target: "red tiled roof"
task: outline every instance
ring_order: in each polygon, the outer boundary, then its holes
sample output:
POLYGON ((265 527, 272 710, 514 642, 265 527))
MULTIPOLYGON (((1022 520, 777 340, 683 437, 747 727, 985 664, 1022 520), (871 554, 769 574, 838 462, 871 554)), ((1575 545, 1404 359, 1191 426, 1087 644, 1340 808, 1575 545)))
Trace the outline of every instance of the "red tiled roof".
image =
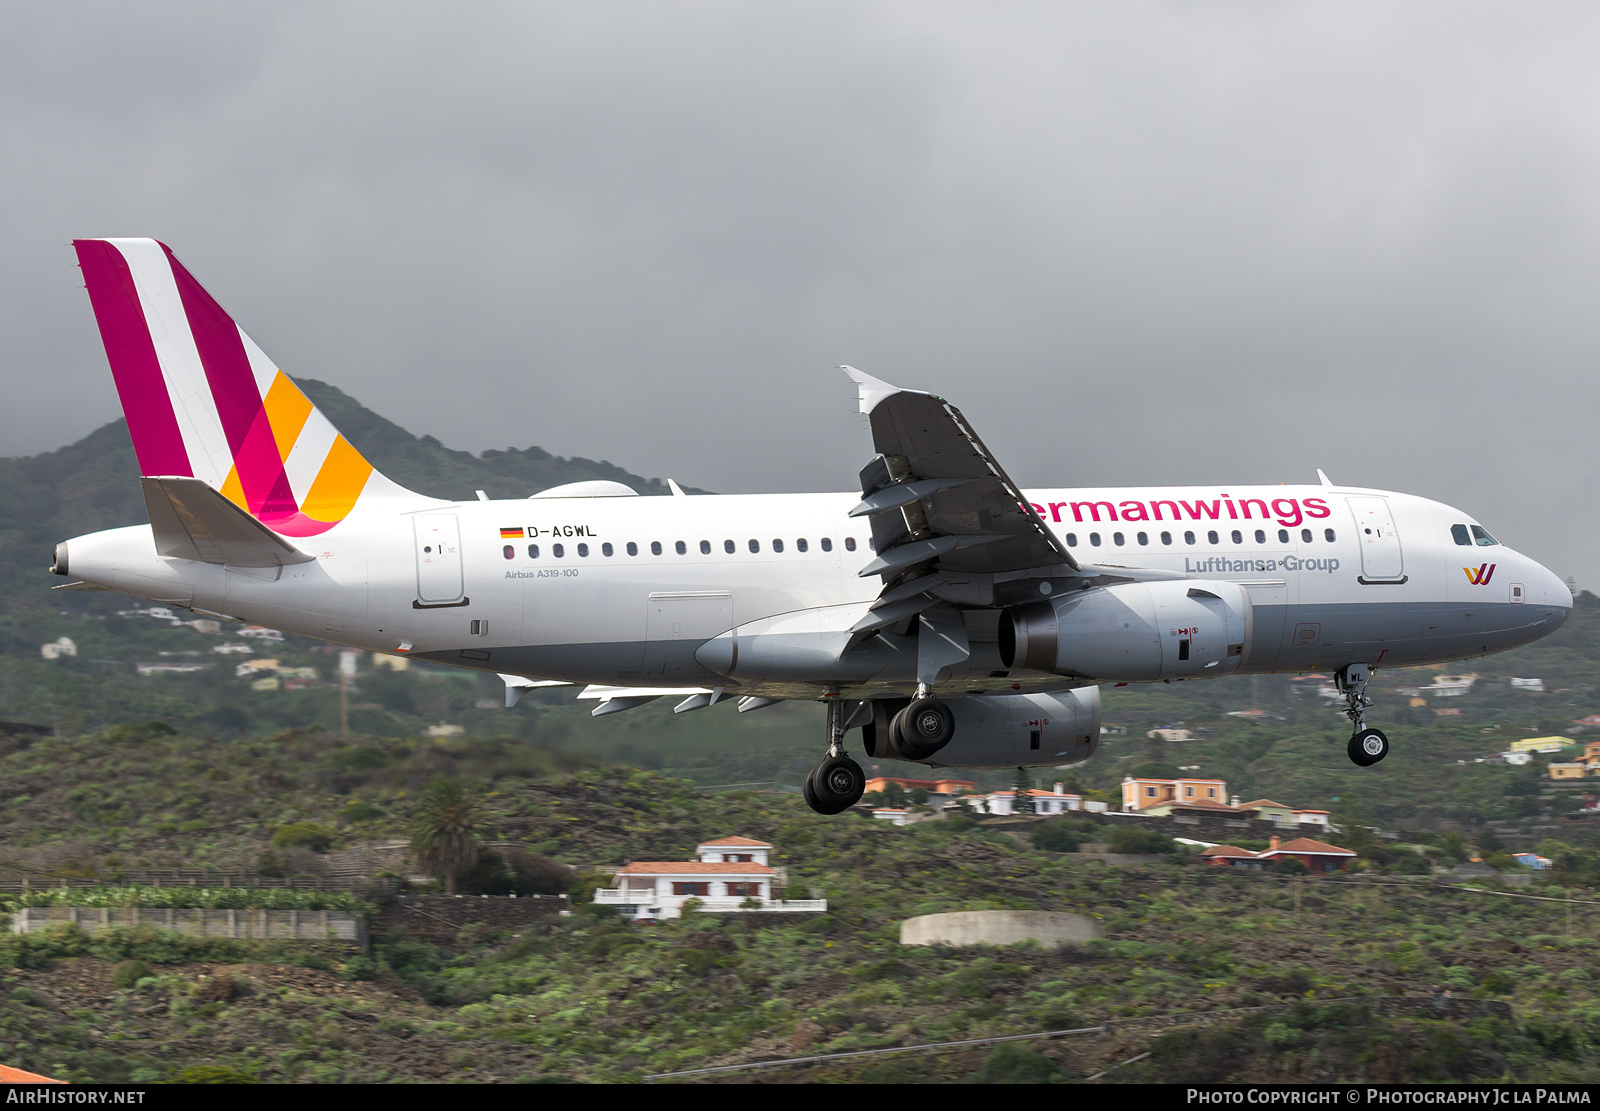
POLYGON ((646 862, 632 862, 617 870, 615 874, 648 875, 710 874, 773 874, 775 870, 765 865, 752 862, 646 862))
POLYGON ((0 1065, 0 1082, 15 1084, 38 1083, 65 1084, 63 1081, 8 1066, 0 1065))
POLYGON ((1274 849, 1270 849, 1260 855, 1269 856, 1275 853, 1299 853, 1356 856, 1354 851, 1335 846, 1308 838, 1297 838, 1280 844, 1274 849))
POLYGON ((738 846, 771 848, 771 844, 738 836, 731 836, 701 843, 700 847, 738 846))
POLYGON ((1199 855, 1206 857, 1254 857, 1258 854, 1230 845, 1217 845, 1202 851, 1199 855))

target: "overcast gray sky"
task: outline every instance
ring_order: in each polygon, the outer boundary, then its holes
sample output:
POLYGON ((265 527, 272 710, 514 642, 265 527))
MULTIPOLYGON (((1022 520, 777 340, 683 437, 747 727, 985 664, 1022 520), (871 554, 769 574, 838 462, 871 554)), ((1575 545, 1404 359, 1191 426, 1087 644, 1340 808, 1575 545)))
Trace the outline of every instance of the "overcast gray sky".
POLYGON ((1600 346, 1600 12, 1594 4, 1350 3, 585 3, 556 4, 7 4, 0 7, 0 385, 0 455, 32 454, 75 439, 120 411, 68 242, 75 236, 158 236, 290 374, 327 379, 402 425, 463 449, 536 445, 728 492, 848 488, 871 448, 840 363, 951 398, 1023 485, 1313 481, 1320 465, 1338 482, 1412 491, 1462 506, 1515 546, 1599 588, 1593 491, 1600 346))

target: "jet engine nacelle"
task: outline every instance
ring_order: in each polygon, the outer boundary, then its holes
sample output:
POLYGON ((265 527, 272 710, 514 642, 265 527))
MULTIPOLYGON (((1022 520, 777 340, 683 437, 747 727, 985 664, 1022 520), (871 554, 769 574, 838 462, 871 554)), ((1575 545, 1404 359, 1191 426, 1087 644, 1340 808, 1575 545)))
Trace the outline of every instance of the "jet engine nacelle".
MULTIPOLYGON (((1074 763, 1089 759, 1097 749, 1101 722, 1100 689, 1091 686, 1065 692, 953 698, 945 700, 955 716, 954 737, 931 756, 919 761, 933 767, 996 768, 1074 763)), ((907 759, 889 741, 888 719, 906 705, 906 700, 882 700, 873 702, 873 719, 863 725, 864 747, 869 758, 907 759)))
POLYGON ((1236 583, 1217 580, 1175 580, 1124 584, 1067 595, 1007 611, 1000 624, 1000 652, 1006 666, 1106 681, 1152 681, 1217 676, 1235 671, 1250 648, 1253 609, 1246 589, 1236 583))

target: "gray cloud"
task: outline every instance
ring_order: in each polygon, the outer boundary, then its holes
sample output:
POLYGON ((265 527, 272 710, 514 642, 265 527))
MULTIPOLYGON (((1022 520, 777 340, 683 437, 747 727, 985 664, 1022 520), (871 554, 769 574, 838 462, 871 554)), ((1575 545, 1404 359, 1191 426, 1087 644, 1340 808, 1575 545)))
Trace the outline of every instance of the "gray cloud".
POLYGON ((1578 4, 1515 12, 1491 5, 919 5, 817 4, 34 6, 0 8, 0 196, 8 249, 0 277, 0 453, 45 451, 116 415, 117 403, 67 245, 73 235, 155 235, 165 240, 288 371, 330 380, 402 424, 467 449, 534 443, 724 490, 846 488, 869 448, 839 361, 952 398, 1024 484, 1304 481, 1321 465, 1338 481, 1420 492, 1463 506, 1515 545, 1592 585, 1600 581, 1585 493, 1594 485, 1587 418, 1598 402, 1600 74, 1592 65, 1600 15, 1578 4))

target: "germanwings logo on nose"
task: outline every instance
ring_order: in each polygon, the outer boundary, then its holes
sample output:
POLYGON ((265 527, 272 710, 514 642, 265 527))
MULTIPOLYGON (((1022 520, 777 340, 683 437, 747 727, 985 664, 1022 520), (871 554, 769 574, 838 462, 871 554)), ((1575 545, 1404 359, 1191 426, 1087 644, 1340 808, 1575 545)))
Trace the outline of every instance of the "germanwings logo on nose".
POLYGON ((1496 568, 1494 564, 1486 563, 1475 569, 1469 567, 1463 568, 1469 582, 1474 585, 1488 585, 1496 568))

